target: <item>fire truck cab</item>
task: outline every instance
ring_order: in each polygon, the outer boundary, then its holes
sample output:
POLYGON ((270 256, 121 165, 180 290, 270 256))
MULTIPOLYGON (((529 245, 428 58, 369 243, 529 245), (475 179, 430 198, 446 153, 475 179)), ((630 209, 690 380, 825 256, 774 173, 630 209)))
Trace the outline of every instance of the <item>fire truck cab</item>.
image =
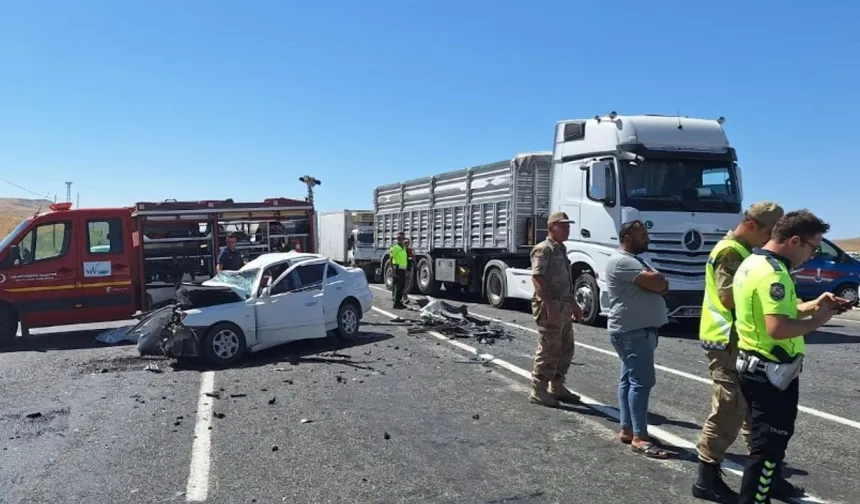
POLYGON ((272 250, 296 249, 313 253, 314 213, 312 204, 307 201, 274 197, 261 202, 237 203, 232 200, 187 202, 136 203, 133 207, 72 209, 70 203, 51 204, 50 211, 26 218, 0 242, 0 345, 12 343, 20 323, 23 336, 32 328, 130 319, 138 312, 171 302, 176 285, 182 282, 206 280, 214 274, 217 257, 230 231, 238 237, 237 248, 247 262, 272 250))

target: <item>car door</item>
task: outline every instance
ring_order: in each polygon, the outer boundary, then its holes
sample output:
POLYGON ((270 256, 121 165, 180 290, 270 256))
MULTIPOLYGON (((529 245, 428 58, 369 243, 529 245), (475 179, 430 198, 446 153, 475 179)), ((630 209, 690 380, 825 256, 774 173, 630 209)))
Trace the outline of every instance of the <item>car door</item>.
POLYGON ((345 279, 346 275, 341 274, 330 262, 327 265, 325 287, 326 294, 323 299, 323 305, 324 319, 327 324, 336 320, 337 316, 337 312, 343 299, 347 294, 345 284, 345 279))
POLYGON ((325 285, 323 281, 327 268, 327 259, 304 261, 289 267, 257 301, 255 308, 258 342, 265 347, 305 339, 326 338, 326 332, 323 311, 325 285))
POLYGON ((20 312, 22 321, 28 328, 77 323, 80 317, 79 281, 81 273, 75 243, 79 234, 79 220, 75 214, 64 212, 53 212, 37 218, 15 245, 18 251, 17 259, 11 267, 0 272, 0 288, 20 312))
POLYGON ((800 267, 794 270, 794 274, 797 296, 802 299, 813 299, 829 289, 833 282, 844 274, 837 261, 839 253, 828 241, 822 240, 820 251, 800 267))
POLYGON ((130 224, 126 214, 118 212, 114 214, 102 214, 84 217, 82 222, 84 239, 80 240, 80 249, 82 278, 80 286, 82 307, 81 311, 87 320, 97 320, 101 321, 128 318, 134 313, 135 303, 131 271, 132 246, 130 224))

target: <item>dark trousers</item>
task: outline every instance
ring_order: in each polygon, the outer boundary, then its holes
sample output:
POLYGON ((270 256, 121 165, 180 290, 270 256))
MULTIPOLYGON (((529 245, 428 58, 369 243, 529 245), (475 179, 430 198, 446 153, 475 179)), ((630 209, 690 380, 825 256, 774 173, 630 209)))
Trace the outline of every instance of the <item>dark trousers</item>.
POLYGON ((795 379, 784 391, 780 391, 769 382, 763 373, 748 374, 743 372, 739 377, 740 388, 750 409, 751 429, 751 460, 743 474, 739 504, 759 504, 771 502, 770 497, 783 478, 779 470, 789 442, 794 433, 794 427, 798 411, 799 393, 799 379, 795 379))
POLYGON ((393 302, 395 306, 402 305, 402 301, 406 282, 406 270, 394 266, 393 291, 393 302))

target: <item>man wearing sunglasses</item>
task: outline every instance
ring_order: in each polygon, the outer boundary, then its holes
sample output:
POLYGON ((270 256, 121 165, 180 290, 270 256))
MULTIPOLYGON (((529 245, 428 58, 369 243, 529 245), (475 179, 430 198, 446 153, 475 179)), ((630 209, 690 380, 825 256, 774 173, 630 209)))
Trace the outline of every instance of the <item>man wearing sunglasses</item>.
POLYGON ((740 504, 770 503, 772 498, 785 501, 804 493, 802 488, 794 486, 783 477, 781 465, 790 439, 793 435, 798 410, 799 382, 805 348, 804 335, 820 328, 835 314, 847 308, 850 303, 829 293, 809 302, 799 303, 790 274, 791 270, 806 262, 820 246, 824 234, 829 231, 829 225, 807 210, 787 212, 774 226, 770 240, 743 261, 734 276, 732 289, 735 308, 735 323, 738 339, 738 356, 736 364, 741 392, 749 406, 751 419, 750 462, 743 475, 739 500, 740 504))
POLYGON ((721 465, 728 449, 735 441, 739 432, 743 430, 745 443, 750 449, 749 411, 740 391, 735 363, 737 356, 737 336, 734 325, 734 309, 732 286, 734 275, 743 260, 752 253, 753 248, 761 247, 769 241, 774 224, 784 215, 784 211, 777 203, 762 201, 753 204, 746 210, 740 223, 713 247, 706 264, 705 291, 700 322, 699 338, 705 351, 711 380, 711 411, 704 424, 697 446, 699 464, 697 478, 692 488, 692 495, 697 498, 720 503, 737 502, 738 495, 722 479, 721 465))

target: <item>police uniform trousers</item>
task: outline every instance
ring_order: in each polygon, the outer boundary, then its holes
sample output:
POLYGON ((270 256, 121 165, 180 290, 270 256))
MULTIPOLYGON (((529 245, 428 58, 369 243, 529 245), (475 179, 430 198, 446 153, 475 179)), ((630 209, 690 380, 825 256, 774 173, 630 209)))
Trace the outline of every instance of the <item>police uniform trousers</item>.
POLYGON ((724 350, 709 350, 707 354, 711 384, 711 411, 703 426, 697 445, 698 458, 706 463, 717 465, 722 463, 729 448, 737 440, 738 433, 742 430, 746 446, 749 450, 751 437, 750 426, 750 413, 740 387, 739 378, 735 368, 737 355, 736 345, 732 344, 724 350))
POLYGON ((795 423, 798 414, 799 392, 799 378, 795 378, 783 392, 770 383, 763 372, 741 373, 739 377, 740 388, 746 401, 749 405, 751 417, 751 461, 744 472, 741 485, 739 504, 758 504, 771 502, 769 496, 777 485, 782 476, 779 472, 789 442, 794 433, 795 423))
POLYGON ((571 365, 574 355, 574 342, 573 325, 571 320, 572 312, 572 300, 562 301, 552 301, 557 307, 558 320, 552 325, 548 324, 546 307, 543 301, 532 300, 532 311, 538 330, 538 344, 533 367, 533 380, 547 382, 557 380, 563 381, 571 365))
POLYGON ((395 306, 403 304, 402 303, 406 281, 406 269, 393 265, 392 264, 394 274, 392 296, 393 294, 393 302, 395 306))

